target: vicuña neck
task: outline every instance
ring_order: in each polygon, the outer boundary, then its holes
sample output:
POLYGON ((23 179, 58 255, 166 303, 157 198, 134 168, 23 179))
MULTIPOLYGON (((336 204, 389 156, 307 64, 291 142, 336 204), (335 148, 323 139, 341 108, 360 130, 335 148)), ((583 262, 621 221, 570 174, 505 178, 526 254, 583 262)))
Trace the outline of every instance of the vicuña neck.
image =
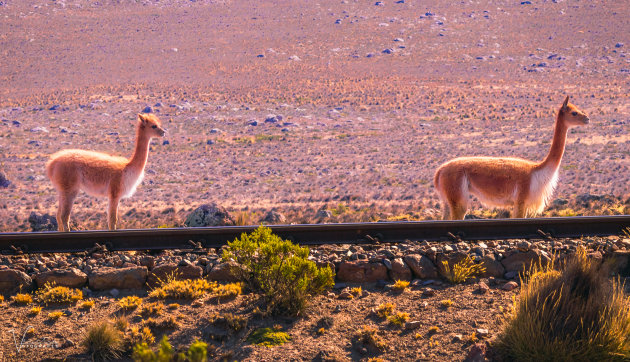
POLYGON ((146 164, 148 156, 149 145, 151 138, 146 135, 146 134, 139 129, 138 128, 134 153, 126 167, 128 169, 139 170, 143 170, 146 164))
POLYGON ((563 121, 561 113, 559 111, 555 124, 554 133, 552 142, 549 153, 544 160, 540 163, 540 167, 543 168, 550 167, 554 169, 558 168, 561 162, 563 155, 565 147, 568 128, 563 121))

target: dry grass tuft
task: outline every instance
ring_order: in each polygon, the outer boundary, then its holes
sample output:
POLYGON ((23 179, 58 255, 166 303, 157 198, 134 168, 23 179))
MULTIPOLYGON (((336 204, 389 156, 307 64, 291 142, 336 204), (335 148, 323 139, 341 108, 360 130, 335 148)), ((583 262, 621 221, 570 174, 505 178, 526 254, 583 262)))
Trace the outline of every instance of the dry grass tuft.
POLYGON ((355 335, 355 337, 358 342, 379 352, 384 352, 387 348, 386 344, 378 334, 376 328, 368 326, 364 326, 363 328, 358 331, 355 335))
POLYGON ((161 302, 150 302, 152 303, 147 303, 142 305, 139 311, 139 315, 143 317, 144 318, 146 318, 150 316, 160 316, 162 313, 164 309, 164 304, 161 302))
POLYGON ((155 338, 151 331, 149 327, 143 327, 141 330, 139 326, 131 327, 129 333, 125 336, 126 341, 129 346, 134 346, 140 343, 146 343, 147 345, 151 345, 155 343, 155 338))
POLYGON ((119 304, 120 308, 126 311, 133 310, 137 309, 142 303, 142 298, 135 296, 129 296, 122 298, 118 301, 118 306, 119 304))
POLYGON ((37 306, 37 307, 30 308, 29 315, 33 316, 37 315, 41 312, 42 308, 42 307, 37 306))
POLYGON ((455 284, 462 283, 476 275, 484 273, 486 269, 483 265, 479 264, 475 264, 471 257, 467 255, 466 258, 454 265, 452 271, 447 261, 442 261, 444 269, 443 275, 450 283, 455 284))
POLYGON ((29 294, 23 293, 19 293, 12 297, 13 302, 17 304, 27 305, 33 302, 33 297, 29 294))
POLYGON ((217 283, 209 281, 205 279, 199 279, 191 280, 187 279, 183 280, 178 280, 175 274, 172 274, 167 276, 165 280, 159 280, 159 286, 149 293, 149 297, 161 299, 196 299, 204 295, 205 293, 213 291, 217 287, 217 283))
POLYGON ((83 299, 83 294, 81 290, 62 286, 57 286, 53 283, 46 283, 41 289, 37 291, 37 300, 41 303, 46 305, 51 304, 58 304, 75 303, 83 299))
POLYGON ((575 256, 568 260, 559 272, 552 269, 553 263, 544 267, 540 265, 532 267, 529 277, 523 285, 519 295, 506 319, 504 327, 494 344, 496 351, 506 360, 522 361, 527 360, 585 360, 594 361, 605 360, 609 361, 630 359, 630 299, 624 295, 624 285, 617 279, 609 280, 607 269, 601 262, 587 258, 585 249, 579 248, 575 256))
POLYGON ((243 283, 228 283, 230 284, 219 285, 215 288, 213 293, 217 298, 222 299, 229 299, 234 298, 241 295, 242 291, 243 283))
POLYGON ((107 360, 120 358, 123 351, 123 339, 120 331, 108 322, 97 322, 89 327, 81 343, 81 345, 87 349, 93 360, 107 360))
POLYGON ((56 321, 65 315, 62 311, 56 311, 48 314, 48 319, 52 321, 56 321))
POLYGON ((80 304, 79 308, 85 310, 89 310, 95 305, 95 301, 93 300, 85 300, 80 304))
POLYGON ((448 308, 454 305, 454 302, 450 299, 440 300, 440 305, 444 308, 448 308))
POLYGON ((383 303, 378 306, 375 311, 377 315, 381 318, 386 318, 390 316, 393 312, 395 305, 391 303, 383 303))
POLYGON ((397 312, 397 313, 387 318, 390 323, 399 327, 402 327, 409 318, 409 313, 403 312, 397 312))
POLYGON ((392 287, 393 290, 399 292, 403 292, 409 287, 410 283, 409 281, 398 280, 397 279, 392 287))

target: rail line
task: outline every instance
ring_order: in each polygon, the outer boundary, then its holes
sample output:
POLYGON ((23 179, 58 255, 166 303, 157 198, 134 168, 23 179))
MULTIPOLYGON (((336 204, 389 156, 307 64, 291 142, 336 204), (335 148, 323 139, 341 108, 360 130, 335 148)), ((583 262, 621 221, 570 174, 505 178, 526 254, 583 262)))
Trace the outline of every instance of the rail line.
MULTIPOLYGON (((619 216, 596 216, 520 219, 491 219, 452 221, 422 221, 325 224, 275 225, 269 226, 274 232, 282 237, 303 245, 344 244, 395 243, 407 240, 434 241, 524 239, 553 237, 558 238, 619 235, 630 226, 630 214, 619 216)), ((129 250, 199 249, 219 247, 236 238, 242 233, 254 230, 258 226, 227 226, 219 227, 144 229, 107 231, 43 232, 0 233, 0 254, 29 253, 61 253, 85 251, 94 248, 97 244, 106 246, 110 251, 129 250)))

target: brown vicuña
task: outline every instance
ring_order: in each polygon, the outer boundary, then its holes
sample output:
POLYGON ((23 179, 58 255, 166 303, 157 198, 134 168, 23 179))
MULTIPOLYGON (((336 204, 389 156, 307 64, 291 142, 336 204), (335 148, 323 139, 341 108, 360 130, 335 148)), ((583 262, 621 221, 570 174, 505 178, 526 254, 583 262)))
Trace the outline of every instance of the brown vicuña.
POLYGON ((519 218, 536 215, 542 212, 550 200, 557 184, 559 167, 563 156, 568 129, 571 127, 589 124, 589 117, 584 113, 568 102, 568 95, 557 114, 553 139, 549 153, 542 162, 534 162, 519 158, 477 157, 462 157, 451 160, 441 165, 435 173, 434 184, 442 203, 444 211, 443 219, 463 219, 468 209, 469 194, 474 194, 485 206, 513 207, 512 217, 519 218))
POLYGON ((62 150, 52 155, 46 166, 47 175, 58 192, 59 196, 59 206, 57 214, 57 219, 59 231, 69 231, 69 219, 73 203, 80 190, 94 196, 105 196, 109 197, 108 226, 110 230, 116 230, 118 205, 121 198, 130 197, 142 180, 147 159, 151 137, 162 137, 165 133, 158 118, 152 114, 138 114, 138 120, 136 132, 136 141, 134 154, 128 159, 97 152, 74 149, 62 150))

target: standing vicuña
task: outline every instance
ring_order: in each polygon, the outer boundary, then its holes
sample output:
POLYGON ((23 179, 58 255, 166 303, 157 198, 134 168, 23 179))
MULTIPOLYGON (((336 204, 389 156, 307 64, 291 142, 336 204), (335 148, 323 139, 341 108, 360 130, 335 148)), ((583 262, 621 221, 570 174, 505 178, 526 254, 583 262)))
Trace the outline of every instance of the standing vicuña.
POLYGON ((521 218, 541 213, 549 202, 557 183, 559 166, 563 156, 568 129, 573 126, 587 125, 590 121, 587 115, 568 102, 568 95, 557 114, 553 139, 549 153, 543 161, 538 163, 518 158, 476 157, 464 157, 451 160, 440 166, 435 174, 434 183, 443 205, 444 210, 443 219, 463 219, 467 211, 470 193, 474 195, 486 206, 514 207, 512 217, 521 218))
POLYGON ((46 166, 47 175, 59 194, 59 206, 57 214, 58 227, 60 231, 69 231, 69 219, 73 202, 80 190, 94 196, 105 196, 109 197, 108 226, 110 230, 116 230, 118 205, 121 198, 131 196, 142 179, 148 155, 150 141, 152 137, 162 137, 165 133, 158 118, 152 114, 138 114, 138 121, 136 133, 136 141, 134 154, 128 159, 97 152, 73 149, 63 150, 52 155, 46 166))

